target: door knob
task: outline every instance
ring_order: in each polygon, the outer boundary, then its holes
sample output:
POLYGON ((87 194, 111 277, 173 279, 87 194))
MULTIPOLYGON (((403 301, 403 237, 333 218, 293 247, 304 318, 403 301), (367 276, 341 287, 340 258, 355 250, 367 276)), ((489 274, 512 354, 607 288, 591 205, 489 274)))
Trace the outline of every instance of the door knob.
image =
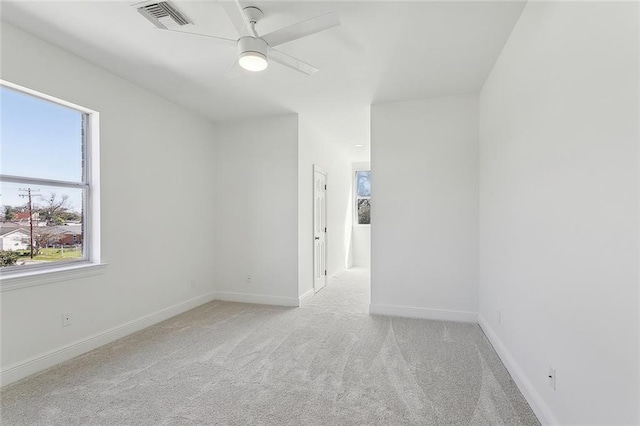
POLYGON ((316 236, 315 239, 315 240, 319 240, 320 238, 316 236))

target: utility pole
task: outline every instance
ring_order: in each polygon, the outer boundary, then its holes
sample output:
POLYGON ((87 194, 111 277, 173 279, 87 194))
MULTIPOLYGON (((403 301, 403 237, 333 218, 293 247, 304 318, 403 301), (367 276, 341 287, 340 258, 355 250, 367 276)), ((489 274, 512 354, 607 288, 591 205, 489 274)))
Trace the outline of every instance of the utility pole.
POLYGON ((27 193, 18 195, 23 198, 28 197, 29 214, 30 234, 30 258, 33 259, 34 234, 33 231, 33 209, 32 196, 32 192, 38 192, 40 189, 36 190, 29 188, 20 188, 19 191, 27 193))

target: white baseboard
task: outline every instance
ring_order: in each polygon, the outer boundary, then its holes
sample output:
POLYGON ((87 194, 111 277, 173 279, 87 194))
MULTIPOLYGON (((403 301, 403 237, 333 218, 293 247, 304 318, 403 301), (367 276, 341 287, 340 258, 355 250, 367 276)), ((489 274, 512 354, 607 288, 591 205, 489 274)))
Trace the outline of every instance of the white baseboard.
POLYGON ((206 303, 215 299, 214 293, 207 293, 129 322, 105 331, 94 334, 84 339, 34 357, 10 366, 0 372, 0 385, 4 386, 63 362, 133 333, 206 303))
POLYGON ((449 321, 477 323, 478 317, 476 313, 463 311, 459 311, 436 309, 423 308, 400 306, 369 304, 369 314, 403 317, 424 319, 449 321))
POLYGON ((229 292, 214 291, 213 293, 216 300, 258 304, 282 306, 292 306, 297 307, 299 304, 299 299, 294 297, 287 297, 264 295, 229 292))
POLYGON ((546 403, 506 348, 495 332, 484 318, 478 315, 478 323, 517 385, 523 395, 542 424, 543 425, 560 425, 560 423, 556 418, 546 403))
POLYGON ((298 306, 306 299, 314 294, 314 290, 315 289, 311 288, 300 296, 299 297, 299 302, 298 306))

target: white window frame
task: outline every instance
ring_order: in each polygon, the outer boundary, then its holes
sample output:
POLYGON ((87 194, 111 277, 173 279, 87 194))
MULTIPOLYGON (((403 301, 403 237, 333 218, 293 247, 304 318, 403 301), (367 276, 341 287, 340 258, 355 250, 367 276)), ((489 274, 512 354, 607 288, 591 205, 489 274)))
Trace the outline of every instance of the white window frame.
POLYGON ((6 175, 0 174, 0 181, 5 182, 72 188, 79 188, 83 190, 83 258, 79 260, 33 265, 4 267, 0 269, 0 291, 4 291, 44 284, 79 277, 93 275, 100 273, 104 266, 101 262, 100 221, 100 163, 99 116, 98 112, 22 86, 0 79, 0 85, 18 92, 66 107, 83 113, 84 127, 83 148, 83 174, 81 183, 37 178, 6 175))
POLYGON ((357 178, 358 172, 372 172, 369 168, 358 168, 353 170, 353 206, 352 204, 353 211, 353 226, 358 227, 370 227, 372 223, 366 224, 360 224, 358 220, 358 199, 371 199, 371 196, 365 197, 359 196, 357 190, 358 190, 357 185, 357 178))

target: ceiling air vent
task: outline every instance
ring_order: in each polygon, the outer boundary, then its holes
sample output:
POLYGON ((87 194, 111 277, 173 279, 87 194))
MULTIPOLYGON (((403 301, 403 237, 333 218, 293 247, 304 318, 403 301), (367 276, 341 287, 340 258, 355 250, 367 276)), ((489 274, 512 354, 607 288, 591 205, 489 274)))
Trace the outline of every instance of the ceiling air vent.
POLYGON ((143 5, 136 8, 140 13, 157 27, 162 29, 166 29, 170 27, 181 26, 189 24, 193 22, 188 18, 173 5, 168 1, 163 1, 159 2, 153 1, 143 3, 143 5))

